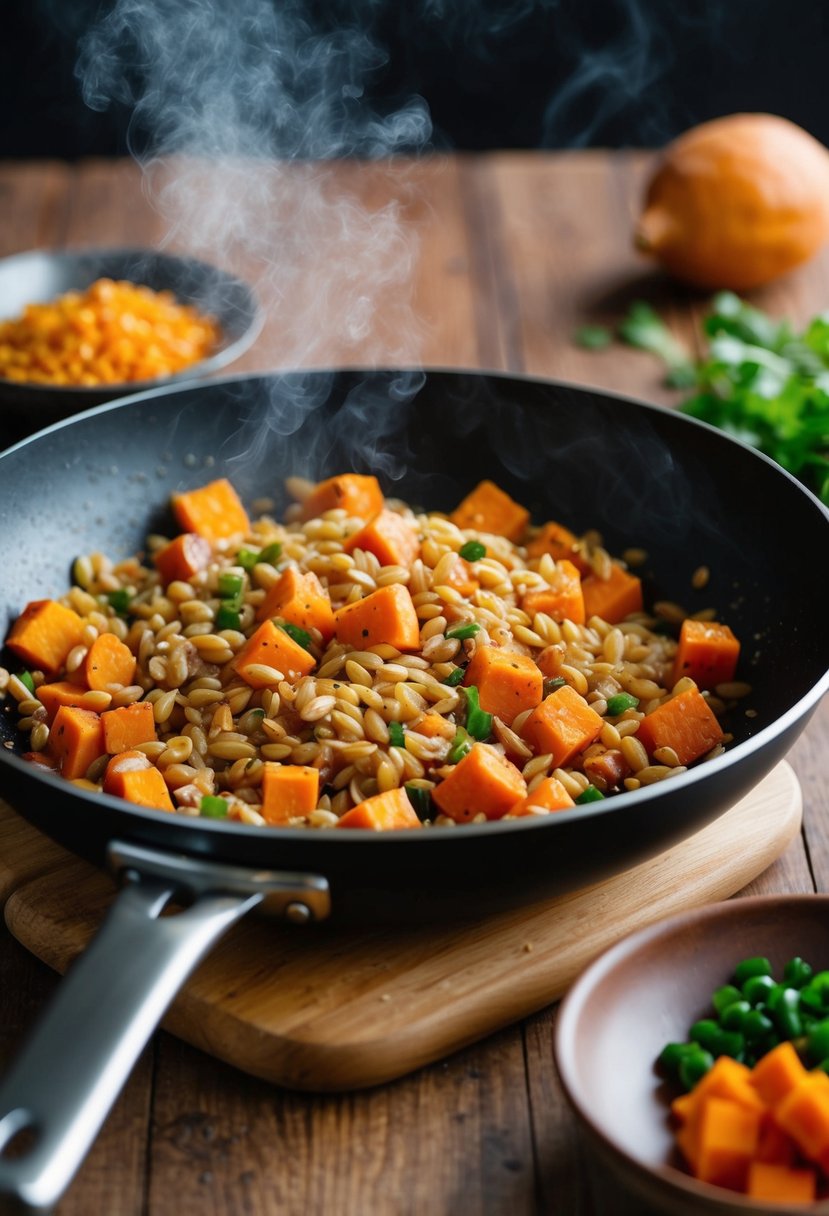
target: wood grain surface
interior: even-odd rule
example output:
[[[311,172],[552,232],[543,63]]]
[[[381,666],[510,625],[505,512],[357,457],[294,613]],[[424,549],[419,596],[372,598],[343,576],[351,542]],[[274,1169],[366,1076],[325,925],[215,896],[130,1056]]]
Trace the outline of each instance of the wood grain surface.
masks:
[[[619,1192],[581,1147],[558,1083],[550,1045],[555,1008],[550,1007],[400,1081],[348,1095],[307,1095],[252,1078],[161,1031],[148,1047],[77,1179],[59,1206],[59,1216],[238,1216],[308,1216],[457,1216],[638,1216],[642,1209]],[[617,346],[591,353],[573,345],[573,328],[587,321],[614,322],[632,299],[645,298],[660,308],[679,336],[694,344],[706,299],[667,284],[632,252],[629,236],[649,155],[593,151],[561,154],[512,153],[444,158],[418,165],[331,167],[331,189],[341,181],[376,208],[392,203],[404,225],[416,227],[417,247],[378,291],[366,344],[377,361],[415,343],[418,361],[435,366],[506,369],[567,379],[673,405],[677,397],[662,385],[659,367],[646,355]],[[0,256],[39,246],[153,244],[168,238],[167,222],[131,164],[0,163]],[[779,860],[748,886],[747,893],[829,890],[829,795],[825,776],[829,707],[825,701],[789,757],[803,791],[803,830]],[[10,1058],[58,979],[6,932],[0,939],[0,1067]],[[261,339],[235,370],[361,362],[359,337],[328,334],[324,324],[298,355],[297,334],[285,327],[285,308],[273,310]],[[829,253],[752,299],[799,324],[829,304]],[[394,332],[402,292],[417,323],[409,334]],[[242,273],[268,260],[264,250],[232,265]],[[0,422],[5,444],[16,438],[12,427]],[[168,247],[187,248],[179,233]],[[311,279],[300,285],[314,299]]]

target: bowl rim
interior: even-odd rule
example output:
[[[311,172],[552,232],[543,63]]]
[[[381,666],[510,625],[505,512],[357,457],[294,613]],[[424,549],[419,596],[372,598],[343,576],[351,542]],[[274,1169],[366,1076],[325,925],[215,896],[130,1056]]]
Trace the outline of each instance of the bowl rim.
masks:
[[[737,919],[754,911],[772,910],[785,906],[821,905],[829,913],[829,892],[802,892],[731,898],[693,908],[653,922],[625,936],[597,956],[579,976],[563,998],[556,1015],[553,1037],[555,1065],[567,1100],[591,1139],[625,1173],[636,1179],[647,1179],[664,1190],[680,1194],[688,1201],[696,1201],[701,1207],[718,1204],[719,1210],[737,1213],[762,1212],[782,1216],[790,1216],[807,1211],[822,1216],[829,1214],[829,1198],[805,1206],[763,1201],[762,1207],[746,1195],[696,1179],[667,1162],[654,1166],[637,1157],[620,1144],[593,1115],[580,1083],[576,1061],[575,1038],[585,1006],[605,978],[622,963],[656,940],[670,937],[691,925]]]
[[[75,398],[100,398],[103,405],[137,394],[186,384],[226,367],[252,346],[261,333],[265,323],[265,313],[253,286],[233,272],[217,264],[186,252],[172,252],[147,246],[94,246],[87,245],[70,248],[36,248],[25,250],[0,258],[0,271],[18,262],[34,261],[59,262],[75,264],[88,260],[115,258],[153,258],[169,264],[190,265],[215,275],[227,285],[232,285],[244,293],[250,313],[250,320],[242,331],[232,341],[222,345],[206,357],[176,372],[149,380],[121,381],[97,385],[55,385],[46,383],[14,380],[0,375],[0,391],[13,392],[21,398],[48,395],[57,403],[62,397],[69,401]],[[0,322],[14,319],[0,316]]]

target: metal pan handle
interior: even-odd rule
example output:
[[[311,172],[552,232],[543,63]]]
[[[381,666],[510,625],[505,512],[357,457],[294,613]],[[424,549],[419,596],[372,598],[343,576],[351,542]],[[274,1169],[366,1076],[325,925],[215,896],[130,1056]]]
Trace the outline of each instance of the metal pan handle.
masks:
[[[180,987],[207,951],[230,926],[255,907],[300,922],[325,918],[330,910],[327,882],[317,876],[250,870],[200,862],[117,842],[110,847],[111,860],[127,881],[93,942],[73,965],[0,1087],[0,1194],[22,1211],[43,1211],[52,1208],[71,1181],[142,1050]],[[185,893],[194,900],[191,906],[170,916],[160,915],[169,902]],[[19,1155],[6,1151],[25,1129],[26,1145]]]

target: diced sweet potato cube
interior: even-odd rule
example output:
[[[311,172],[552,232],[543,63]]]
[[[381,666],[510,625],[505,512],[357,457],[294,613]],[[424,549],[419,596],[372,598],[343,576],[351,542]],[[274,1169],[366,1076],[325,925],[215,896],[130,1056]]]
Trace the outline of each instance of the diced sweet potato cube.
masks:
[[[88,690],[84,687],[64,681],[47,684],[43,684],[38,687],[36,695],[47,712],[47,721],[51,723],[59,707],[63,705],[83,707],[83,700]]]
[[[261,814],[270,825],[287,824],[291,818],[306,816],[316,809],[319,798],[319,770],[313,767],[266,762],[263,767]]]
[[[104,776],[103,787],[105,792],[142,806],[171,812],[175,810],[168,788],[160,771],[153,766],[146,755],[139,751],[131,750],[116,755],[110,760]]]
[[[624,569],[620,564],[612,562],[610,578],[602,579],[592,573],[583,580],[582,587],[586,620],[596,615],[610,624],[616,624],[635,612],[641,612],[643,604],[641,580]]]
[[[529,557],[534,558],[549,553],[557,562],[565,559],[571,562],[582,575],[590,572],[590,566],[578,548],[578,537],[568,529],[555,521],[547,521],[528,542],[526,548]]]
[[[360,600],[341,607],[335,614],[335,632],[339,641],[361,650],[384,642],[402,651],[418,650],[420,644],[420,630],[416,612],[410,592],[404,585],[395,583],[383,587]]]
[[[442,813],[458,822],[467,822],[482,812],[490,820],[501,819],[526,795],[526,784],[519,770],[491,746],[476,742],[470,751],[432,791],[432,797]]]
[[[521,732],[522,736],[538,755],[552,753],[554,767],[561,767],[596,739],[602,730],[603,720],[574,689],[566,685],[552,692],[525,720]]]
[[[141,701],[133,704],[106,711],[101,716],[104,735],[104,749],[108,754],[113,755],[134,749],[141,743],[154,741],[157,737],[152,702]]]
[[[557,621],[568,620],[581,625],[585,620],[585,607],[580,574],[575,565],[564,558],[557,563],[554,575],[548,588],[530,590],[523,597],[521,607],[532,618],[538,613],[544,613]]]
[[[541,703],[543,691],[543,677],[535,662],[529,657],[492,646],[482,645],[477,647],[465,673],[463,685],[478,687],[480,707],[485,711],[496,715],[509,726],[519,713],[535,707]]]
[[[789,1135],[780,1128],[770,1111],[766,1111],[761,1126],[760,1135],[754,1160],[781,1165],[794,1165],[796,1154],[796,1149],[793,1141]]]
[[[740,650],[740,643],[728,626],[714,622],[687,619],[682,623],[672,678],[674,684],[684,676],[691,678],[701,689],[712,689],[718,684],[733,681]]]
[[[668,746],[674,750],[681,765],[687,765],[702,756],[723,739],[724,734],[716,717],[703,696],[695,687],[673,697],[648,714],[641,721],[636,735],[651,756],[657,748]]]
[[[391,830],[420,829],[422,825],[415,812],[404,789],[398,787],[366,799],[357,806],[340,817],[336,827],[345,829],[361,828],[379,831]]]
[[[70,651],[82,642],[83,624],[81,619],[75,612],[51,599],[30,602],[15,622],[7,638],[7,646],[29,666],[49,674],[57,673],[63,665]]]
[[[103,633],[94,641],[87,654],[83,666],[83,673],[90,690],[106,690],[110,684],[130,685],[134,677],[137,663],[135,657],[127,646],[112,633]]]
[[[774,1116],[781,1129],[790,1135],[804,1156],[817,1162],[829,1164],[829,1076],[822,1072],[816,1071],[807,1074],[774,1108]]]
[[[272,676],[257,668],[267,668],[280,672],[282,677],[290,683],[294,683],[312,671],[316,664],[314,656],[270,620],[266,620],[255,632],[238,653],[234,665],[239,676],[253,688],[267,687],[274,682]]]
[[[807,1073],[791,1041],[783,1041],[761,1058],[751,1072],[751,1083],[764,1103],[769,1107],[774,1107],[796,1087],[805,1077]]]
[[[554,643],[544,649],[537,657],[537,664],[544,677],[554,679],[560,676],[562,666],[565,662],[566,646],[562,643]]]
[[[348,516],[368,521],[379,513],[384,505],[384,498],[378,479],[371,475],[341,474],[319,482],[302,505],[301,516],[304,521],[334,509],[343,509]]]
[[[55,759],[62,776],[68,779],[83,777],[93,762],[105,753],[102,723],[98,714],[78,707],[63,705],[57,711],[50,731],[48,748],[49,752]]]
[[[186,492],[174,494],[171,499],[173,512],[183,530],[196,533],[210,541],[214,541],[248,533],[250,526],[249,518],[234,488],[226,478],[220,478],[200,488]]]
[[[775,1164],[754,1160],[749,1167],[745,1193],[752,1198],[788,1204],[802,1204],[814,1202],[816,1195],[816,1174],[814,1170],[803,1168],[791,1168],[784,1164]]]
[[[343,547],[345,551],[350,553],[357,549],[362,549],[376,556],[381,565],[399,565],[407,567],[420,555],[420,542],[415,524],[398,513],[384,508],[360,530],[350,536],[345,542]]]
[[[715,1060],[714,1064],[687,1096],[694,1107],[710,1096],[730,1100],[762,1114],[765,1105],[751,1082],[752,1073],[744,1064],[727,1056],[720,1056]]]
[[[529,512],[490,480],[483,480],[463,500],[449,517],[459,528],[476,530],[502,536],[515,542],[519,541],[525,533],[530,517]]]
[[[428,738],[440,737],[451,738],[455,735],[456,728],[448,719],[439,714],[433,713],[424,713],[420,718],[411,723],[411,729]]]
[[[711,1184],[738,1189],[744,1188],[750,1162],[755,1153],[759,1137],[761,1113],[724,1098],[708,1095],[701,1105],[697,1135],[697,1156],[693,1167],[696,1177]]]
[[[207,567],[212,559],[212,548],[209,540],[195,532],[185,532],[176,537],[155,554],[154,561],[162,583],[165,587],[170,583],[177,580],[188,582],[193,576]]]
[[[277,582],[270,587],[257,613],[257,620],[275,618],[295,625],[305,630],[317,629],[326,643],[334,633],[334,614],[329,596],[317,577],[313,572],[302,573],[297,567],[287,567]]]
[[[549,811],[556,811],[570,808],[575,805],[573,800],[559,780],[554,777],[547,777],[541,782],[511,809],[509,813],[511,817],[518,817],[529,816],[533,814],[532,808],[539,808]]]

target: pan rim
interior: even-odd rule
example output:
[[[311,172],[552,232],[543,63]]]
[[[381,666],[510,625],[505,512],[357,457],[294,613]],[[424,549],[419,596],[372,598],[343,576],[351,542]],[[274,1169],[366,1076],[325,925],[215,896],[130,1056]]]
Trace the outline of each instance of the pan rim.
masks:
[[[420,375],[429,376],[491,378],[502,381],[520,382],[607,398],[657,416],[672,415],[684,426],[700,427],[721,442],[748,452],[788,480],[829,523],[829,511],[805,485],[769,457],[742,441],[698,419],[616,391],[548,377],[477,368],[401,366],[373,367],[356,365],[325,368],[289,368],[255,373],[237,372],[203,381],[158,385],[150,389],[124,395],[55,422],[0,452],[0,474],[3,461],[34,443],[65,428],[143,402],[207,388],[217,389],[243,381],[263,381],[301,376],[333,376],[344,373],[369,376]],[[711,774],[745,759],[769,743],[812,710],[829,690],[829,665],[819,680],[783,714],[720,756],[669,780],[668,786],[677,790],[693,786]],[[176,815],[176,825],[187,824],[200,833],[259,840],[266,829],[268,839],[296,840],[299,830],[316,839],[319,831],[240,824]],[[420,832],[386,833],[358,829],[342,833],[323,832],[324,839],[341,841],[337,848],[374,841],[373,847],[414,840],[422,842],[458,838],[459,833],[437,829]],[[497,837],[518,831],[554,830],[555,823],[563,828],[565,820],[555,816],[537,817],[463,825],[460,837]],[[105,807],[145,823],[170,823],[170,813],[142,808],[103,793],[75,788],[72,794],[92,806]],[[64,788],[62,779],[0,748],[0,762],[49,788]],[[570,809],[565,821],[601,818],[618,810],[616,797]],[[668,797],[664,782],[624,792],[624,805],[633,806]]]

